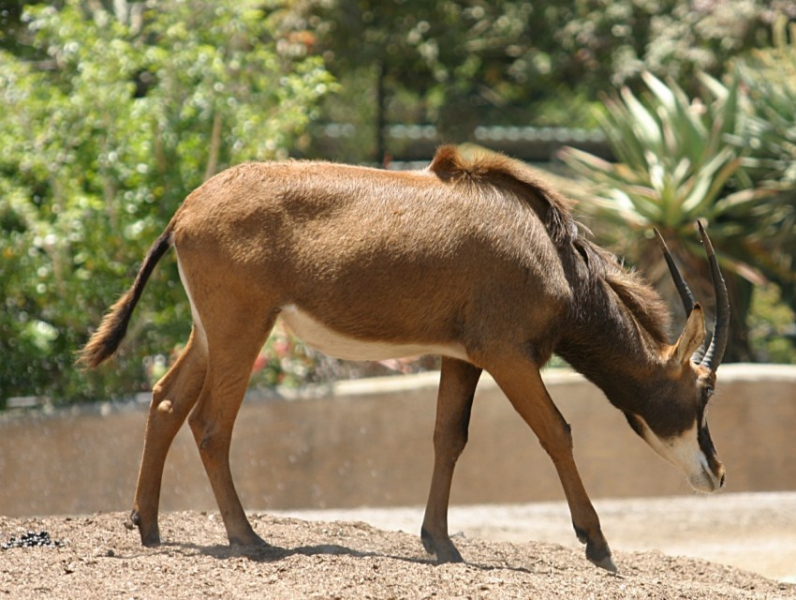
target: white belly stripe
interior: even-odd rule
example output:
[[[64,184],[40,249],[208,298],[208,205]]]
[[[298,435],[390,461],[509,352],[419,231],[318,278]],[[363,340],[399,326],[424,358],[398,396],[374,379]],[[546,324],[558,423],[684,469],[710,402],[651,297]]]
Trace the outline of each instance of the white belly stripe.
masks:
[[[177,262],[178,270],[182,284],[188,298],[190,305],[193,323],[193,327],[196,335],[196,343],[199,343],[206,351],[207,347],[207,338],[203,323],[194,303],[189,283],[186,279],[179,259],[179,254],[176,245],[174,245],[174,250],[177,257]]]
[[[336,358],[351,360],[382,360],[428,354],[442,355],[467,360],[467,355],[463,347],[442,345],[402,344],[394,344],[387,342],[376,342],[364,341],[343,335],[330,329],[316,320],[310,315],[299,310],[294,304],[281,307],[281,318],[295,334],[308,345]]]

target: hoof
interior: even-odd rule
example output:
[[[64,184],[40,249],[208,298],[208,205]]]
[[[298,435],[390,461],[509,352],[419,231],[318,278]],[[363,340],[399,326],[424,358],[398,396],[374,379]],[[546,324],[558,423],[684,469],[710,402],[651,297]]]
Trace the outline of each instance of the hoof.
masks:
[[[438,564],[453,563],[463,563],[464,559],[463,558],[455,546],[451,542],[442,549],[438,549],[435,553]]]
[[[158,532],[155,532],[155,535],[141,536],[142,545],[146,547],[156,547],[161,544],[161,540]]]
[[[618,570],[610,555],[598,560],[592,560],[590,559],[592,563],[601,568],[614,574],[618,572]]]
[[[435,554],[435,545],[433,540],[431,536],[424,527],[421,531],[421,540],[423,544],[424,548],[427,553],[431,555]]]
[[[597,566],[612,573],[617,573],[618,569],[612,559],[610,550],[607,545],[604,543],[600,545],[588,543],[586,550],[586,556],[588,560]]]
[[[140,515],[136,510],[132,510],[126,522],[125,520],[124,525],[129,531],[138,528],[142,545],[146,547],[152,547],[160,545],[161,541],[157,523],[154,524],[154,527],[149,527],[145,529],[142,525]]]
[[[617,573],[617,568],[612,559],[610,549],[605,539],[598,528],[596,539],[591,539],[586,530],[575,526],[575,532],[577,537],[580,542],[586,545],[586,556],[588,560],[597,566],[613,573]]]
[[[252,530],[251,533],[244,536],[229,537],[229,543],[232,548],[239,548],[243,549],[250,548],[257,549],[270,547],[269,544],[255,533]]]
[[[441,540],[435,540],[426,529],[421,529],[421,539],[424,547],[427,553],[436,556],[438,564],[451,563],[459,563],[464,562],[463,558],[449,538]]]

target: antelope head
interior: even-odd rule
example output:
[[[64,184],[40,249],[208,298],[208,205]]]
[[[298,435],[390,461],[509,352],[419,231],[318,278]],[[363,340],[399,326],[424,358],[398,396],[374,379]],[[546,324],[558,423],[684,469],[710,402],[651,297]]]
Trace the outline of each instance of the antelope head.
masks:
[[[666,261],[688,316],[684,329],[676,343],[664,349],[662,375],[652,377],[635,392],[644,395],[645,401],[636,405],[638,410],[626,410],[625,414],[632,428],[662,457],[681,469],[694,489],[703,492],[717,491],[724,483],[724,468],[718,457],[710,435],[707,420],[707,406],[715,388],[717,370],[721,362],[728,339],[729,304],[727,290],[711,243],[701,223],[697,224],[707,254],[716,298],[716,315],[712,338],[707,338],[703,311],[679,271],[661,235],[656,231]]]

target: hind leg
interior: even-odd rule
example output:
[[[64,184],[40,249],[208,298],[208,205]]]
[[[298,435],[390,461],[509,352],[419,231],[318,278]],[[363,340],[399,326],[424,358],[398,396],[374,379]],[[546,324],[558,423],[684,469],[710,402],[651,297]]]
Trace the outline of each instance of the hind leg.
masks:
[[[142,542],[146,547],[160,544],[158,521],[159,502],[163,470],[167,454],[174,437],[197,400],[205,380],[207,369],[207,356],[204,340],[194,329],[186,346],[176,362],[162,379],[154,386],[152,400],[147,421],[144,448],[138,478],[133,509],[130,518],[132,524],[138,527]]]
[[[264,541],[255,534],[246,516],[234,485],[229,462],[229,452],[233,427],[249,381],[252,365],[275,321],[275,316],[257,324],[258,315],[246,319],[246,310],[227,307],[236,318],[217,321],[222,324],[219,330],[212,331],[208,326],[208,341],[211,360],[207,379],[198,403],[188,419],[228,534],[229,542],[234,545],[263,545]]]

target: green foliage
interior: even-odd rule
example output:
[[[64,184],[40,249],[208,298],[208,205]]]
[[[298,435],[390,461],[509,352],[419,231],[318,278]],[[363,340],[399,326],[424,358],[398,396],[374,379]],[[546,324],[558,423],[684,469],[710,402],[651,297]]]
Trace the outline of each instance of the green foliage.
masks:
[[[119,18],[101,9],[86,10],[78,0],[71,0],[60,10],[47,6],[31,7],[24,18],[37,60],[22,60],[5,51],[0,56],[0,290],[4,310],[0,315],[0,400],[15,395],[51,395],[56,401],[124,394],[147,386],[144,357],[164,352],[186,336],[191,320],[173,263],[163,262],[140,306],[122,353],[113,367],[89,374],[74,371],[73,356],[110,302],[128,286],[143,255],[184,197],[201,182],[228,164],[284,156],[293,139],[314,116],[317,102],[333,83],[318,59],[285,57],[277,53],[277,14],[265,15],[259,2],[189,2],[171,0]]]
[[[592,126],[591,111],[582,109],[619,84],[635,88],[643,71],[677,79],[689,94],[698,88],[697,72],[704,71],[718,76],[731,58],[767,39],[771,15],[780,8],[795,16],[791,0],[734,0],[723,2],[694,2],[690,0],[501,0],[480,3],[467,0],[310,0],[294,5],[296,26],[313,33],[331,71],[348,87],[352,84],[361,90],[341,100],[331,97],[324,108],[324,119],[356,125],[356,141],[350,150],[362,149],[355,160],[372,160],[378,123],[434,123],[447,141],[471,141],[475,125],[513,125],[519,122],[573,127]]]
[[[766,270],[770,277],[780,285],[785,299],[796,309],[796,25],[787,26],[787,19],[781,17],[773,29],[774,46],[756,51],[739,63],[736,70],[748,93],[752,110],[743,134],[733,139],[737,146],[751,149],[744,162],[749,178],[757,185],[778,192],[778,210],[770,213],[766,222],[764,236],[767,252],[764,258]]]
[[[559,37],[564,48],[574,54],[578,64],[591,70],[588,81],[604,91],[606,84],[614,86],[631,84],[643,72],[648,71],[661,78],[675,79],[691,94],[698,89],[698,74],[704,72],[719,76],[730,59],[753,47],[766,44],[771,16],[779,11],[787,11],[793,16],[794,6],[790,0],[733,0],[718,2],[695,2],[688,0],[620,0],[608,1],[576,0],[563,21]]]
[[[796,54],[783,22],[774,29],[774,47],[756,51],[738,66],[737,81],[725,86],[696,72],[718,74],[731,59],[750,47],[768,45],[771,15],[779,10],[792,20],[796,10],[790,0],[739,0],[695,3],[689,0],[501,0],[486,3],[461,0],[305,0],[280,4],[272,0],[164,0],[160,2],[61,0],[46,6],[14,1],[0,5],[0,303],[0,405],[8,396],[47,394],[59,400],[107,397],[147,388],[175,344],[184,341],[190,319],[173,261],[162,262],[138,310],[119,360],[97,373],[77,373],[71,366],[74,354],[109,303],[128,285],[144,252],[188,192],[221,168],[241,161],[285,156],[289,147],[313,150],[304,126],[320,116],[319,103],[334,86],[316,52],[346,86],[323,104],[324,120],[353,125],[356,136],[340,139],[333,158],[357,161],[372,159],[382,124],[434,122],[449,141],[465,140],[477,124],[591,125],[595,120],[591,108],[601,92],[628,85],[600,117],[622,165],[611,165],[573,151],[567,158],[594,185],[589,194],[604,236],[659,281],[667,278],[655,244],[631,245],[657,225],[691,274],[705,263],[692,228],[695,218],[706,218],[726,270],[739,275],[730,282],[742,314],[752,298],[750,281],[775,280],[790,303],[796,305],[794,274],[796,205],[791,194],[796,184]],[[306,377],[299,347],[295,359],[269,379]],[[313,370],[340,370],[309,353]]]
[[[737,150],[726,141],[728,134],[736,134],[742,125],[737,81],[726,88],[713,80],[706,79],[710,84],[710,98],[705,102],[691,99],[673,81],[666,84],[647,72],[643,77],[650,92],[641,100],[627,88],[621,89],[621,98],[609,99],[601,119],[603,129],[618,162],[611,163],[579,150],[566,149],[561,156],[588,184],[588,201],[582,208],[611,225],[628,225],[641,232],[656,227],[670,235],[691,237],[696,219],[704,219],[711,224],[711,237],[717,245],[735,234],[734,223],[753,214],[767,203],[768,192],[751,189],[736,189],[734,178],[740,173],[741,161]],[[727,267],[746,277],[755,279],[752,267],[740,256]]]
[[[789,26],[783,16],[775,25],[773,30],[774,46],[753,51],[750,56],[738,62],[737,71],[747,90],[754,112],[748,119],[746,135],[741,143],[749,142],[752,148],[751,156],[746,162],[748,166],[756,171],[756,178],[780,183],[789,188],[796,187],[796,23]]]
[[[789,364],[796,364],[796,318],[793,311],[782,300],[779,288],[775,285],[768,285],[757,289],[753,300],[749,318],[750,338],[756,361]]]
[[[666,84],[650,74],[644,74],[648,92],[641,100],[626,88],[621,91],[621,98],[608,100],[602,126],[619,162],[611,163],[571,148],[562,153],[563,159],[581,175],[585,184],[587,201],[581,207],[596,218],[595,227],[606,234],[633,231],[627,239],[613,241],[626,243],[621,250],[645,270],[668,297],[674,294],[660,251],[653,240],[639,246],[634,240],[650,235],[653,227],[658,228],[670,244],[673,253],[690,273],[702,273],[698,296],[704,299],[712,296],[705,268],[704,252],[697,242],[693,227],[698,218],[709,223],[710,235],[728,279],[734,321],[728,359],[751,359],[745,321],[751,300],[753,284],[762,284],[765,280],[761,271],[771,257],[766,245],[773,216],[788,212],[788,206],[764,188],[741,188],[745,180],[740,150],[729,143],[728,137],[742,135],[745,122],[738,82],[734,81],[727,87],[708,77],[703,77],[707,90],[705,99],[690,99],[673,81]]]

